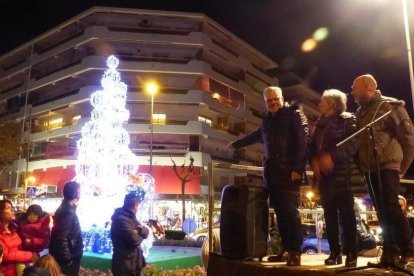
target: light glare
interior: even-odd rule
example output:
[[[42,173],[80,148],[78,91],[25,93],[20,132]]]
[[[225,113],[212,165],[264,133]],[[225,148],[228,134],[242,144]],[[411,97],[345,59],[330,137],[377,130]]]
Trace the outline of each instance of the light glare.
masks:
[[[303,52],[309,52],[313,51],[316,47],[317,45],[317,41],[315,39],[311,38],[310,38],[306,40],[302,43],[302,44],[301,48]]]
[[[327,37],[329,33],[329,32],[328,28],[324,27],[321,27],[319,28],[314,32],[312,37],[317,41],[321,41],[327,38]]]

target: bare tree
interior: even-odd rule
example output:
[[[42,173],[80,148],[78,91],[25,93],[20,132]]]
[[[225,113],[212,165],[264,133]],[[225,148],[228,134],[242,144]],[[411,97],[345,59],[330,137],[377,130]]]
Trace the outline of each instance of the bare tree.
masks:
[[[21,142],[21,128],[19,123],[14,122],[10,122],[0,126],[0,177],[9,170],[14,161],[18,159],[21,150],[21,146],[25,146]]]
[[[194,159],[191,155],[190,158],[190,162],[188,166],[186,166],[186,162],[185,159],[183,163],[179,168],[176,164],[175,161],[171,158],[172,163],[173,161],[173,169],[177,177],[180,179],[181,183],[182,208],[182,223],[184,223],[185,217],[185,187],[187,183],[201,176],[200,174],[196,174],[194,170]]]

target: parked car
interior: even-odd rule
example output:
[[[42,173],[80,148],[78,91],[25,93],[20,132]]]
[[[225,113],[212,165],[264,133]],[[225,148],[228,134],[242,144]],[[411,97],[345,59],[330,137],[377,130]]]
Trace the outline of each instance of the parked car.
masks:
[[[303,224],[302,223],[303,237],[303,243],[301,249],[302,252],[306,254],[314,254],[318,253],[318,240],[316,233],[316,228],[315,224],[307,223]],[[322,237],[319,240],[320,240],[321,248],[321,252],[328,253],[330,252],[329,244],[327,239],[325,233],[322,233]]]

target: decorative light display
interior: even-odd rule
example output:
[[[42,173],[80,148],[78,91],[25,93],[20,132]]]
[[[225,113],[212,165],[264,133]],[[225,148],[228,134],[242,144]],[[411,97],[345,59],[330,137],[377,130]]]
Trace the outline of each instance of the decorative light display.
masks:
[[[120,61],[114,56],[110,56],[107,60],[107,64],[108,68],[105,72],[101,81],[103,89],[95,92],[91,95],[90,101],[93,108],[90,121],[86,123],[82,129],[82,137],[78,142],[78,158],[76,166],[76,178],[82,185],[82,193],[87,195],[96,196],[104,195],[110,196],[125,192],[125,188],[129,183],[129,175],[137,173],[137,158],[130,150],[128,146],[130,141],[128,132],[121,125],[129,119],[129,111],[125,108],[126,100],[127,87],[125,83],[121,82],[120,73],[116,70]]]
[[[107,253],[112,244],[109,238],[109,225],[114,209],[122,206],[124,197],[128,192],[135,192],[140,199],[139,209],[137,215],[138,220],[143,224],[148,221],[152,212],[152,205],[154,198],[154,180],[149,174],[138,174],[137,158],[128,147],[130,142],[129,134],[122,126],[129,118],[129,111],[125,108],[127,87],[121,80],[120,74],[117,70],[120,61],[113,55],[107,58],[108,69],[104,72],[101,82],[103,89],[92,93],[90,101],[93,108],[90,121],[86,123],[82,129],[82,138],[77,142],[78,156],[76,167],[76,179],[81,185],[81,199],[78,209],[78,213],[84,234],[86,251],[92,251],[96,253]],[[153,239],[152,233],[142,245],[144,255],[148,255]]]

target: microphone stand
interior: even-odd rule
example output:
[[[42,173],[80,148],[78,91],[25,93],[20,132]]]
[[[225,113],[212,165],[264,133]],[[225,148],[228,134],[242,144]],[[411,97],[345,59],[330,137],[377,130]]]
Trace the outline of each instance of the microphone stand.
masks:
[[[370,137],[373,142],[374,150],[374,158],[376,167],[376,171],[378,179],[378,194],[375,194],[370,178],[367,182],[369,188],[372,192],[374,205],[379,208],[377,214],[379,221],[383,222],[383,225],[389,225],[386,223],[386,217],[384,213],[384,205],[382,183],[378,158],[378,154],[377,149],[375,143],[375,133],[373,125],[387,116],[395,109],[391,109],[353,134],[335,145],[339,147],[346,143],[359,134],[366,130],[369,131]],[[414,275],[414,273],[396,265],[393,260],[393,256],[394,257],[390,248],[389,240],[389,231],[384,226],[383,233],[384,240],[383,249],[383,258],[384,262],[377,263],[373,263],[369,262],[366,266],[356,267],[357,268],[340,269],[336,270],[336,273],[344,273],[354,271],[362,270],[372,268],[377,268],[390,269],[408,274],[409,275]]]

